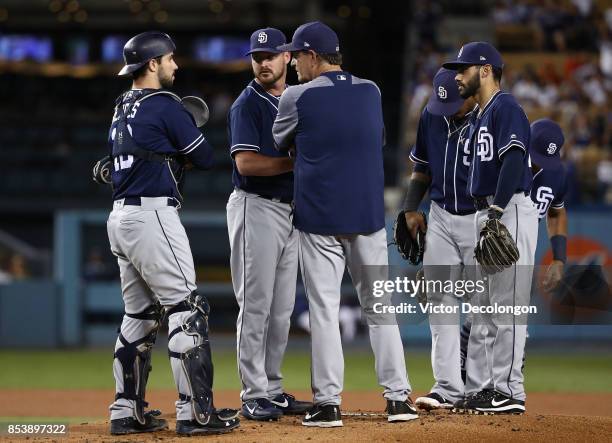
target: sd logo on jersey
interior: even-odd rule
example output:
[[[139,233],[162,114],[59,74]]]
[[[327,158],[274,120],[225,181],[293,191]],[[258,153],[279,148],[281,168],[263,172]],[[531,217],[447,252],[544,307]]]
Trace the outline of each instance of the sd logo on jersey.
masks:
[[[537,201],[537,206],[540,217],[542,217],[546,215],[549,207],[554,198],[553,190],[549,187],[545,186],[542,186],[537,189],[535,197]]]
[[[487,162],[493,159],[493,137],[488,131],[487,127],[483,126],[484,127],[480,127],[477,136],[477,146],[476,153],[480,158],[481,162]]]

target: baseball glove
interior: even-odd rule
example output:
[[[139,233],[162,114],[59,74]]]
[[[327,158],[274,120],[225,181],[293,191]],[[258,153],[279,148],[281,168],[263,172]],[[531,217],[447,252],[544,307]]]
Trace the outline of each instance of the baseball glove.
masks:
[[[515,241],[506,227],[501,221],[501,209],[489,209],[489,218],[482,224],[479,239],[474,251],[475,257],[477,261],[482,267],[484,273],[489,275],[497,273],[515,264],[519,258],[519,252]]]
[[[203,126],[207,123],[210,114],[209,109],[205,101],[199,97],[193,96],[186,96],[181,99],[181,102],[186,109],[193,117],[197,127],[199,128]]]
[[[425,233],[420,230],[417,230],[416,238],[413,238],[407,225],[405,217],[405,211],[401,211],[398,215],[393,228],[394,237],[394,241],[402,258],[409,261],[412,265],[419,265],[422,261],[425,248]],[[425,214],[421,212],[421,214],[426,224],[426,218]]]
[[[112,160],[111,156],[106,156],[101,159],[95,163],[92,171],[92,175],[93,181],[99,184],[106,185],[111,184],[112,182],[111,176]]]

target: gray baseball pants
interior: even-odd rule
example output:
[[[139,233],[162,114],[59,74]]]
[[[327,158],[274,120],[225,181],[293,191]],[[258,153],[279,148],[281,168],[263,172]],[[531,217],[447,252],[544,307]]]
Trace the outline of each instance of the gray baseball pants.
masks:
[[[474,232],[474,214],[464,215],[453,215],[432,201],[428,222],[425,253],[423,259],[423,268],[426,280],[455,281],[462,279],[471,279],[474,268],[474,247],[476,243]],[[432,341],[431,361],[435,383],[430,392],[436,393],[453,403],[464,396],[464,385],[461,377],[460,354],[460,310],[455,314],[430,313],[429,319]],[[458,306],[464,300],[452,293],[448,293],[428,294],[428,301],[435,304],[442,303],[447,306]]]
[[[526,315],[518,317],[506,314],[473,315],[466,364],[467,377],[466,392],[471,393],[486,388],[494,389],[518,400],[525,400],[524,379],[522,365],[527,334],[527,320]],[[492,306],[496,304],[506,306],[529,305],[534,261],[538,232],[538,215],[537,208],[531,199],[522,193],[516,193],[507,205],[501,220],[515,239],[520,255],[517,264],[501,272],[488,277],[488,290],[478,295],[478,303],[482,306]],[[481,223],[487,219],[487,209],[477,212],[475,219],[475,233],[479,234]]]
[[[137,314],[158,301],[166,310],[181,302],[196,288],[194,264],[188,239],[179,217],[177,209],[167,204],[168,198],[164,197],[141,198],[142,206],[123,205],[123,200],[116,200],[107,222],[107,228],[111,250],[118,260],[123,298],[126,314]],[[132,343],[144,337],[157,327],[157,322],[153,320],[144,320],[123,316],[120,332],[127,341]],[[119,398],[110,405],[111,419],[116,419],[134,416],[135,401]],[[179,361],[172,357],[171,363],[174,379],[180,393],[192,395],[188,379]],[[181,332],[173,337],[168,346],[170,351],[181,352],[193,348],[193,338]],[[178,400],[175,404],[178,420],[189,420],[193,418],[191,402]],[[123,369],[119,361],[115,358],[113,366],[117,394],[124,392]],[[181,325],[190,312],[178,312],[169,317],[169,331]],[[115,352],[125,345],[118,339],[115,346]]]
[[[299,231],[299,254],[303,280],[309,305],[309,316],[311,335],[311,350],[312,354],[311,377],[314,403],[322,405],[331,404],[340,405],[344,373],[344,362],[338,318],[341,294],[341,283],[345,268],[347,266],[361,303],[371,294],[374,278],[381,277],[363,269],[368,265],[388,266],[388,261],[386,232],[384,228],[372,234],[336,236],[311,234],[306,232]],[[401,401],[405,400],[411,391],[407,375],[402,342],[398,326],[394,325],[369,325],[369,336],[375,359],[375,368],[379,384],[384,388],[385,399]]]
[[[227,220],[231,251],[230,261],[234,291],[239,307],[237,322],[237,355],[239,374],[242,384],[241,399],[245,401],[256,398],[271,398],[283,392],[281,366],[287,344],[291,317],[295,301],[298,260],[298,235],[292,224],[291,208],[289,204],[269,200],[236,188],[230,196],[227,205]]]

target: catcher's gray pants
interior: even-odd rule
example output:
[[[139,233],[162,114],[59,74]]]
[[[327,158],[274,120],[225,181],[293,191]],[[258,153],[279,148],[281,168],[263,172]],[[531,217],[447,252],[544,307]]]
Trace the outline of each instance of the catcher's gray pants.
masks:
[[[299,231],[299,252],[302,275],[309,306],[309,316],[311,336],[311,350],[312,356],[311,379],[315,405],[340,404],[343,385],[344,363],[339,326],[339,310],[341,294],[341,283],[344,271],[347,266],[361,303],[372,291],[374,275],[364,269],[364,265],[388,266],[388,261],[386,232],[384,228],[376,232],[364,235],[328,236]],[[407,376],[402,343],[398,325],[369,325],[370,342],[375,355],[375,367],[379,384],[384,387],[384,398],[401,401],[405,400],[411,391]]]
[[[468,346],[468,354],[466,362],[466,392],[471,393],[486,388],[494,389],[519,400],[524,400],[526,396],[524,391],[522,365],[527,334],[527,315],[518,316],[496,313],[472,316],[472,326]],[[522,193],[514,194],[505,210],[501,220],[516,242],[520,255],[517,264],[499,273],[487,276],[488,286],[487,291],[477,295],[478,299],[471,302],[483,306],[525,306],[529,304],[534,261],[538,231],[538,213],[536,207],[530,198]],[[475,232],[479,235],[481,225],[488,217],[487,209],[477,212],[475,219]]]
[[[126,313],[133,314],[139,313],[157,301],[166,308],[173,306],[182,301],[196,288],[194,265],[189,243],[176,208],[168,205],[168,197],[159,198],[141,198],[142,206],[124,206],[123,200],[116,200],[107,222],[107,228],[111,250],[117,258],[119,264],[122,292]],[[132,343],[146,336],[155,326],[155,321],[137,319],[125,316],[119,330],[128,342]],[[135,401],[119,398],[110,407],[112,419],[130,417],[134,416]],[[171,351],[182,352],[193,347],[193,339],[182,332],[175,335],[169,345]],[[174,378],[178,388],[182,388],[181,392],[189,392],[187,378],[178,361],[171,360]],[[191,403],[184,401],[176,401],[177,419],[193,419]],[[122,393],[124,388],[123,369],[119,361],[115,359],[113,365],[117,393]],[[189,313],[182,312],[169,316],[169,330],[176,328]],[[115,351],[124,346],[118,338],[115,347]]]
[[[453,215],[432,201],[429,216],[425,251],[423,259],[423,268],[426,280],[451,281],[473,278],[474,264],[473,253],[476,240],[474,233],[474,215]],[[461,377],[460,354],[460,310],[455,314],[446,314],[430,313],[429,319],[432,341],[431,363],[435,382],[430,392],[436,393],[453,402],[462,398],[464,394],[464,385]],[[442,303],[446,306],[459,306],[465,299],[454,294],[428,294],[428,301],[437,304]]]
[[[227,218],[231,252],[231,266],[233,287],[239,307],[237,322],[237,354],[239,373],[242,384],[241,397],[243,401],[256,398],[270,398],[283,392],[281,366],[288,339],[291,315],[294,307],[298,264],[298,236],[292,225],[291,205],[266,199],[237,189],[230,196],[227,206]]]

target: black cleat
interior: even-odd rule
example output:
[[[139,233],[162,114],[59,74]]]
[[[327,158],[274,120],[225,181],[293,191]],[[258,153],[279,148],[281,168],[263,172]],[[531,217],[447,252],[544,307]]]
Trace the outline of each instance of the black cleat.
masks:
[[[481,414],[485,415],[492,414],[523,414],[525,411],[525,402],[520,400],[514,399],[498,391],[491,390],[487,390],[478,394],[468,401],[466,403],[466,408],[470,414]]]
[[[279,419],[283,415],[282,411],[265,398],[258,398],[256,399],[252,399],[244,402],[241,409],[241,414],[246,418],[251,420],[266,421],[274,421]]]
[[[190,436],[193,435],[200,435],[221,434],[228,433],[239,426],[240,422],[237,416],[239,412],[235,410],[224,409],[220,410],[216,410],[210,417],[207,424],[203,425],[194,420],[177,420],[176,425],[176,433],[180,435]]]
[[[331,427],[343,427],[339,405],[314,405],[306,414],[302,421],[302,425],[312,427],[322,427],[326,428]]]
[[[387,400],[387,406],[386,411],[388,415],[388,421],[391,422],[407,421],[419,418],[418,417],[418,413],[410,397],[409,397],[404,401],[399,401]]]
[[[305,413],[314,406],[311,402],[309,402],[296,400],[294,396],[290,394],[286,393],[282,393],[269,400],[274,406],[282,411],[284,415],[300,415]]]
[[[145,425],[141,424],[133,417],[129,417],[111,420],[111,426],[110,433],[113,435],[121,435],[139,433],[155,432],[156,431],[169,429],[166,420],[157,418],[155,416],[160,414],[149,413],[145,413]],[[151,412],[157,412],[156,410]]]

